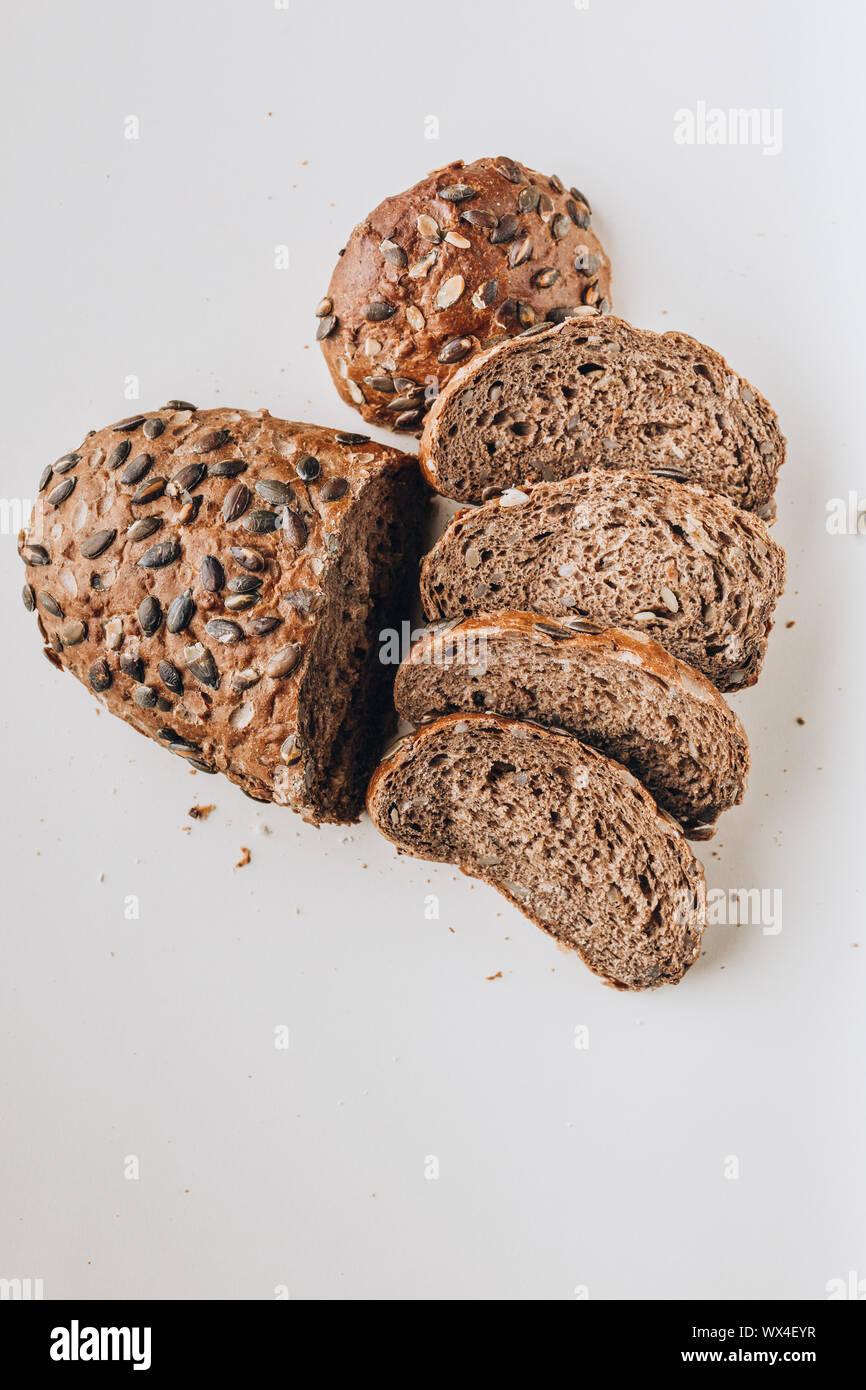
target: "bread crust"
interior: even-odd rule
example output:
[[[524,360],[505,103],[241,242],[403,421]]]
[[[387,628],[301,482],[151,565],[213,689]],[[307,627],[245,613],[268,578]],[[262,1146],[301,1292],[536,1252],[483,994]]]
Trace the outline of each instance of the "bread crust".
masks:
[[[787,447],[774,410],[757,389],[732,369],[722,355],[683,332],[641,330],[616,316],[593,315],[533,329],[483,350],[459,366],[437,397],[425,419],[418,455],[425,478],[437,492],[462,502],[480,503],[486,490],[559,480],[597,465],[609,468],[672,468],[686,481],[727,496],[737,505],[768,520],[775,515],[773,496]],[[591,428],[568,435],[546,423],[526,435],[509,435],[507,422],[495,433],[507,442],[491,458],[478,439],[477,485],[459,484],[453,470],[466,467],[467,446],[460,429],[469,399],[486,375],[506,379],[528,354],[559,354],[566,369],[571,363],[574,398],[559,408],[574,421],[580,420],[582,398],[591,404],[597,377],[581,378],[577,369],[584,359],[599,358],[608,375],[599,374],[604,391],[609,377],[625,380],[635,358],[649,362],[654,370],[662,359],[681,381],[682,409],[677,412],[669,380],[663,393],[667,403],[655,408],[679,423],[662,425],[658,420],[635,421],[630,435],[628,413],[618,407],[602,439]],[[692,409],[696,401],[712,419],[716,438],[693,435]],[[523,391],[517,391],[530,419],[537,415]]]
[[[325,359],[340,396],[370,422],[417,434],[430,401],[455,373],[458,362],[499,336],[511,336],[551,312],[593,304],[610,307],[610,264],[590,224],[590,208],[581,193],[510,159],[485,157],[468,164],[458,160],[428,175],[408,190],[384,200],[354,229],[334,269],[325,300],[320,303],[318,332]],[[461,186],[474,190],[475,197],[449,202],[440,192]],[[370,319],[364,308],[382,304],[393,310],[387,319]],[[480,216],[498,227],[467,221]]]
[[[415,459],[360,436],[343,436],[326,428],[273,418],[267,411],[197,410],[181,402],[90,433],[78,449],[49,469],[21,549],[26,569],[25,603],[33,602],[48,658],[90,687],[104,706],[202,771],[223,773],[255,799],[290,805],[314,823],[325,817],[306,786],[311,753],[299,724],[299,697],[309,677],[314,638],[328,608],[345,529],[367,489],[386,477],[405,489],[407,510],[424,494]]]

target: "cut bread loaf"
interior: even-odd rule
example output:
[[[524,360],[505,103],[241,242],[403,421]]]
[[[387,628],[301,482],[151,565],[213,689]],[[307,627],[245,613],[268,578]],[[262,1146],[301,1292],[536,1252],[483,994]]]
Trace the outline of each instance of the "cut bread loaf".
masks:
[[[706,888],[702,869],[675,823],[660,811],[648,793],[623,767],[569,736],[524,723],[480,714],[456,715],[437,720],[401,741],[373,774],[366,804],[375,825],[401,850],[426,859],[453,863],[468,874],[492,885],[563,946],[575,948],[591,970],[619,989],[641,989],[677,982],[696,959],[706,918]]]
[[[701,671],[721,690],[752,685],[760,672],[775,605],[785,580],[785,556],[760,519],[733,506],[727,499],[669,479],[641,472],[592,470],[567,480],[508,491],[479,507],[459,512],[422,563],[421,590],[426,616],[432,621],[514,609],[557,617],[569,616],[645,632],[678,658]]]
[[[672,470],[675,477],[720,494],[767,519],[774,515],[773,494],[786,451],[775,413],[763,397],[716,352],[682,333],[642,331],[621,320],[594,314],[535,330],[487,349],[458,370],[436,400],[426,421],[419,451],[423,470],[436,491],[463,502],[481,502],[492,490],[563,479],[592,467]]]
[[[90,686],[104,705],[202,772],[222,772],[255,798],[291,805],[312,822],[356,820],[382,738],[392,717],[391,668],[379,660],[379,630],[398,625],[408,613],[418,554],[420,523],[428,494],[414,459],[355,435],[272,418],[267,411],[197,410],[183,401],[93,433],[42,474],[39,504],[20,548],[27,567],[24,604],[36,612],[49,659]]]
[[[354,229],[334,269],[326,297],[319,303],[317,335],[337,391],[365,417],[387,428],[417,433],[431,399],[469,356],[496,339],[520,333],[530,324],[598,307],[609,309],[610,279],[608,259],[590,226],[591,210],[582,192],[506,158],[483,158],[468,164],[458,160],[428,175],[406,191],[384,200]]]
[[[743,726],[715,688],[699,672],[677,660],[646,635],[565,619],[559,622],[516,612],[449,623],[427,631],[414,645],[399,669],[393,691],[398,714],[416,726],[456,712],[486,712],[560,728],[626,766],[647,788],[660,806],[693,832],[712,824],[722,811],[742,801],[749,767],[748,744]]]

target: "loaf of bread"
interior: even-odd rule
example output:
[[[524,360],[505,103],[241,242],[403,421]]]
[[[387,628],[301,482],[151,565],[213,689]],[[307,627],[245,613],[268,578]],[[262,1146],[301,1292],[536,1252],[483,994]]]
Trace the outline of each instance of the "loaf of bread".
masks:
[[[459,501],[478,503],[498,490],[544,481],[558,481],[592,467],[664,470],[667,475],[727,496],[736,504],[769,520],[774,514],[773,494],[786,447],[774,412],[765,399],[716,352],[684,334],[642,331],[617,318],[595,314],[529,330],[524,335],[492,346],[460,367],[440,394],[427,417],[420,445],[421,466],[435,490]]]
[[[578,188],[566,189],[559,178],[544,176],[508,158],[484,158],[467,165],[459,160],[427,176],[408,191],[386,199],[353,231],[333,273],[327,294],[318,307],[317,335],[339,394],[368,420],[391,429],[417,432],[430,401],[462,363],[481,347],[544,320],[556,321],[590,306],[610,308],[610,264],[590,225],[590,204]]]
[[[402,851],[427,859],[447,862],[493,886],[561,944],[576,949],[589,968],[619,989],[641,989],[677,982],[696,959],[706,919],[706,891],[703,872],[675,822],[660,812],[646,790],[621,766],[569,736],[525,723],[479,714],[455,714],[426,725],[397,745],[372,776],[367,803],[373,823]]]
[[[353,821],[358,816],[371,769],[392,716],[392,668],[379,659],[379,630],[398,626],[408,612],[420,545],[419,528],[428,495],[415,460],[360,436],[272,418],[267,411],[201,410],[179,400],[162,409],[140,414],[88,436],[80,447],[45,469],[31,527],[20,543],[26,571],[25,605],[36,612],[49,659],[87,683],[104,705],[202,772],[223,772],[253,798],[291,805],[310,821]]]
[[[479,507],[458,512],[422,565],[421,592],[428,621],[509,610],[529,611],[553,617],[569,616],[647,633],[676,657],[701,671],[721,690],[754,684],[760,672],[775,605],[785,583],[785,556],[760,519],[701,489],[649,473],[593,469],[565,481],[509,490]]]
[[[441,624],[427,631],[415,642],[397,674],[393,696],[400,716],[417,726],[452,713],[486,712],[560,728],[626,766],[650,791],[657,803],[697,838],[708,838],[718,814],[743,800],[749,766],[749,749],[743,726],[713,685],[697,671],[676,659],[645,634],[601,627],[578,619],[551,620],[529,613],[512,612]]]

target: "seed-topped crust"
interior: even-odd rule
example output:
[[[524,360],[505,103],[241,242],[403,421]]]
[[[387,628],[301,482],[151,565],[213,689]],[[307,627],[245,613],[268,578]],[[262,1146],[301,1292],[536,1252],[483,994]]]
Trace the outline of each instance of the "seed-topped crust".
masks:
[[[326,298],[317,306],[317,335],[339,394],[369,421],[417,434],[430,403],[462,363],[483,347],[537,325],[596,308],[606,312],[610,309],[610,265],[591,227],[591,208],[581,191],[503,157],[454,163],[432,173],[407,191],[384,200],[353,232],[334,270]]]
[[[254,798],[291,805],[311,820],[357,818],[368,773],[390,706],[371,626],[397,624],[408,606],[408,587],[417,559],[417,530],[426,494],[415,460],[357,434],[344,444],[332,430],[239,410],[201,410],[181,401],[95,433],[51,470],[74,468],[77,485],[60,503],[38,504],[20,547],[41,632],[49,657],[90,686],[103,704],[203,772],[223,772]],[[119,464],[146,451],[149,477],[172,481],[141,496],[138,469],[124,472]],[[326,762],[340,735],[352,753],[337,772]],[[347,722],[364,722],[366,749],[354,750]],[[337,686],[321,711],[317,699],[322,682]],[[340,632],[352,633],[353,654],[340,656]],[[353,690],[364,687],[360,706],[352,707]],[[340,685],[341,659],[348,662]]]

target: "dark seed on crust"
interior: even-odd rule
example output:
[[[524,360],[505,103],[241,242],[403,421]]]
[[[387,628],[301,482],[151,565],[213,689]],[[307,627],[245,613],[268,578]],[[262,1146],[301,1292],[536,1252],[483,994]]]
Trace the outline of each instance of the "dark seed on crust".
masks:
[[[171,701],[164,697],[157,695],[156,708],[162,712],[167,713],[171,711],[173,707]]]
[[[207,472],[207,465],[203,463],[196,463],[185,466],[172,477],[170,484],[171,495],[176,495],[185,491],[190,492],[201,482]]]
[[[468,208],[461,213],[461,218],[471,225],[494,229],[498,222],[497,216],[491,211],[481,208]]]
[[[333,302],[330,297],[325,297],[319,301],[315,311],[315,317],[322,318],[330,314],[333,308]]]
[[[588,199],[578,188],[573,187],[569,190],[573,199],[582,204],[587,210],[587,211],[591,213],[591,207]]]
[[[518,232],[519,222],[517,217],[509,214],[501,218],[491,233],[490,240],[492,244],[504,244],[510,242]]]
[[[118,443],[108,456],[107,467],[110,471],[114,471],[124,463],[128,457],[131,451],[131,442],[128,438]]]
[[[112,431],[125,432],[132,432],[141,426],[144,422],[144,416],[138,414],[124,419],[116,423],[112,427]]]
[[[255,484],[256,494],[266,502],[274,506],[286,506],[293,500],[293,493],[288,484],[278,479],[263,479]]]
[[[551,623],[541,622],[535,622],[533,625],[534,630],[557,640],[568,640],[575,634],[567,629]]]
[[[681,482],[688,482],[688,474],[682,470],[672,467],[649,468],[645,470],[654,476],[667,478]]]
[[[198,407],[187,401],[179,399],[170,399],[166,404],[166,408],[178,411],[190,411],[195,412]]]
[[[195,608],[190,589],[174,599],[168,609],[166,623],[167,630],[171,633],[179,633],[186,629],[195,612]]]
[[[412,428],[419,423],[421,416],[421,412],[419,409],[405,410],[394,419],[394,428],[398,430],[403,430]]]
[[[597,307],[601,314],[606,314],[610,312],[610,302],[607,297],[603,297],[600,301]]]
[[[566,204],[567,211],[572,222],[578,227],[585,230],[589,228],[591,221],[588,210],[571,199],[569,199]]]
[[[183,681],[181,671],[170,662],[164,659],[158,662],[158,673],[164,685],[173,693],[179,695],[183,693]]]
[[[143,661],[140,657],[128,655],[121,655],[119,662],[119,666],[121,671],[136,682],[140,683],[144,681],[145,673],[145,665]]]
[[[132,458],[121,475],[120,480],[121,484],[130,486],[139,483],[146,474],[152,465],[152,456],[146,452]]]
[[[534,273],[531,283],[535,288],[544,289],[550,288],[559,278],[559,271],[553,267],[545,267]]]
[[[585,247],[576,256],[574,262],[574,267],[579,273],[591,276],[593,276],[597,273],[599,266],[599,261],[597,257],[589,252]]]
[[[151,636],[155,634],[162,622],[162,610],[158,599],[151,595],[147,595],[142,601],[138,609],[138,618],[139,624],[145,636]]]
[[[468,338],[452,338],[442,347],[437,355],[437,361],[442,364],[452,364],[460,361],[468,355],[472,349],[472,340]]]
[[[512,183],[520,183],[524,175],[516,162],[506,157],[500,157],[493,166],[500,175]]]
[[[553,219],[551,226],[551,231],[554,238],[558,240],[564,238],[571,231],[571,224],[569,219],[565,214],[561,214]]]
[[[365,319],[369,322],[380,322],[391,318],[397,312],[397,306],[387,301],[372,301],[363,307],[362,312]]]
[[[171,539],[150,547],[140,558],[137,563],[139,567],[153,569],[166,567],[179,558],[180,548],[177,540]]]
[[[217,618],[209,621],[206,625],[206,631],[209,636],[224,645],[230,645],[241,641],[244,636],[243,630],[239,624],[229,619]]]
[[[393,380],[390,376],[380,376],[366,376],[363,381],[373,389],[385,394],[390,394],[394,392],[395,388]]]
[[[48,494],[47,501],[49,505],[56,507],[66,500],[75,488],[77,479],[74,475],[66,478]]]
[[[56,631],[50,635],[49,641],[53,651],[59,654],[63,651],[63,643],[60,636]]]
[[[218,429],[204,433],[192,446],[194,453],[209,453],[221,448],[232,440],[228,429]]]
[[[298,513],[286,507],[282,515],[282,530],[288,542],[298,550],[302,549],[306,543],[307,537],[307,528]]]
[[[565,191],[565,187],[562,181],[557,175],[554,174],[550,176],[549,181],[550,185],[556,192],[561,193]]]
[[[80,644],[87,637],[87,624],[80,620],[73,620],[65,625],[60,634],[60,638],[64,646],[72,646]]]
[[[274,679],[280,679],[290,674],[295,668],[300,660],[301,648],[297,643],[291,643],[278,651],[270,660],[265,669],[266,675]]]
[[[453,203],[460,203],[468,201],[477,196],[477,190],[465,184],[458,183],[438,189],[438,196],[447,201]]]
[[[326,480],[321,487],[320,494],[321,500],[325,502],[331,502],[339,500],[347,493],[349,485],[347,479],[341,477]]]
[[[340,444],[345,445],[361,445],[370,442],[370,436],[362,434],[349,432],[337,432],[335,435],[335,441]]]
[[[62,475],[68,472],[80,461],[81,457],[78,453],[70,453],[56,460],[53,466],[53,471],[55,475]]]
[[[222,513],[224,521],[228,524],[238,520],[248,508],[252,499],[252,495],[248,487],[244,483],[240,482],[233,485],[227,493],[223,503]]]
[[[540,196],[540,191],[536,185],[530,185],[522,190],[518,196],[518,210],[521,212],[529,212],[533,210],[537,207]]]
[[[244,528],[252,534],[267,534],[278,529],[280,519],[277,512],[261,509],[255,509],[244,518]]]
[[[323,602],[322,595],[315,591],[308,589],[300,589],[285,594],[285,599],[297,612],[306,617],[319,611]]]
[[[202,560],[200,572],[202,586],[207,592],[216,593],[222,589],[225,583],[225,575],[223,567],[219,560],[211,555],[207,555]]]
[[[534,310],[528,305],[523,302],[518,301],[516,305],[516,315],[519,323],[525,330],[536,325],[536,316]]]
[[[104,553],[114,541],[117,534],[116,529],[105,529],[97,532],[84,540],[80,547],[80,553],[84,558],[93,559]]]
[[[242,567],[251,572],[261,572],[265,566],[264,557],[257,551],[241,547],[232,547],[230,552],[233,557]]]
[[[211,653],[200,644],[196,644],[186,649],[187,666],[190,672],[198,682],[213,689],[219,688],[219,676],[214,659]]]
[[[49,464],[45,468],[40,476],[38,487],[38,492],[42,492],[47,485],[54,473],[54,466]]]
[[[46,548],[38,544],[27,544],[22,548],[20,554],[26,565],[31,566],[44,566],[50,564],[50,557]]]
[[[218,461],[210,466],[209,471],[210,478],[221,477],[235,477],[247,470],[247,464],[241,459],[235,459],[231,460],[224,460]]]
[[[299,477],[303,480],[308,482],[314,480],[320,474],[320,464],[318,459],[311,455],[306,455],[299,460],[296,466],[296,470]]]
[[[132,505],[143,505],[156,500],[164,494],[167,484],[167,479],[159,476],[148,479],[139,486],[131,499]]]
[[[317,341],[321,341],[329,337],[336,327],[338,323],[338,319],[336,315],[330,314],[320,318],[316,330],[315,336]]]
[[[29,584],[25,584],[22,589],[22,598],[24,605],[28,612],[33,612],[36,606],[36,602],[33,588]]]
[[[532,239],[528,234],[524,234],[517,240],[512,242],[508,255],[509,264],[514,268],[531,258],[532,252]]]
[[[408,257],[406,252],[401,246],[386,238],[380,244],[379,249],[384,259],[390,264],[398,268],[405,268],[408,264]]]
[[[63,665],[58,655],[51,649],[46,647],[42,649],[45,657],[56,669],[63,670]]]
[[[261,596],[260,591],[257,590],[246,593],[235,593],[225,600],[225,608],[231,612],[242,612],[248,610],[260,602]]]
[[[546,317],[547,321],[553,323],[558,323],[562,322],[567,318],[573,316],[575,311],[573,306],[566,306],[556,306],[547,312]]]
[[[39,606],[54,617],[61,618],[64,616],[62,608],[54,596],[49,591],[43,590],[38,593],[37,599]]]
[[[248,632],[251,636],[258,637],[267,635],[281,625],[282,620],[279,616],[273,615],[264,615],[251,619],[248,624]]]
[[[160,529],[163,524],[162,520],[155,516],[148,516],[140,519],[131,525],[127,532],[127,539],[133,543],[140,542],[148,538]]]
[[[498,281],[494,278],[483,283],[479,288],[477,292],[477,298],[484,306],[489,307],[493,304],[498,293]]]
[[[156,416],[145,421],[143,428],[143,435],[150,440],[156,439],[164,432],[165,426],[163,421]]]
[[[99,658],[89,668],[88,677],[91,688],[97,693],[103,693],[111,687],[113,678],[108,664],[104,658]]]
[[[153,688],[142,684],[138,684],[133,691],[133,700],[141,709],[147,709],[155,707],[157,703],[157,693]]]
[[[263,578],[254,574],[244,574],[246,575],[236,576],[231,578],[228,586],[230,592],[246,594],[253,593],[257,593],[260,589],[263,582]]]

